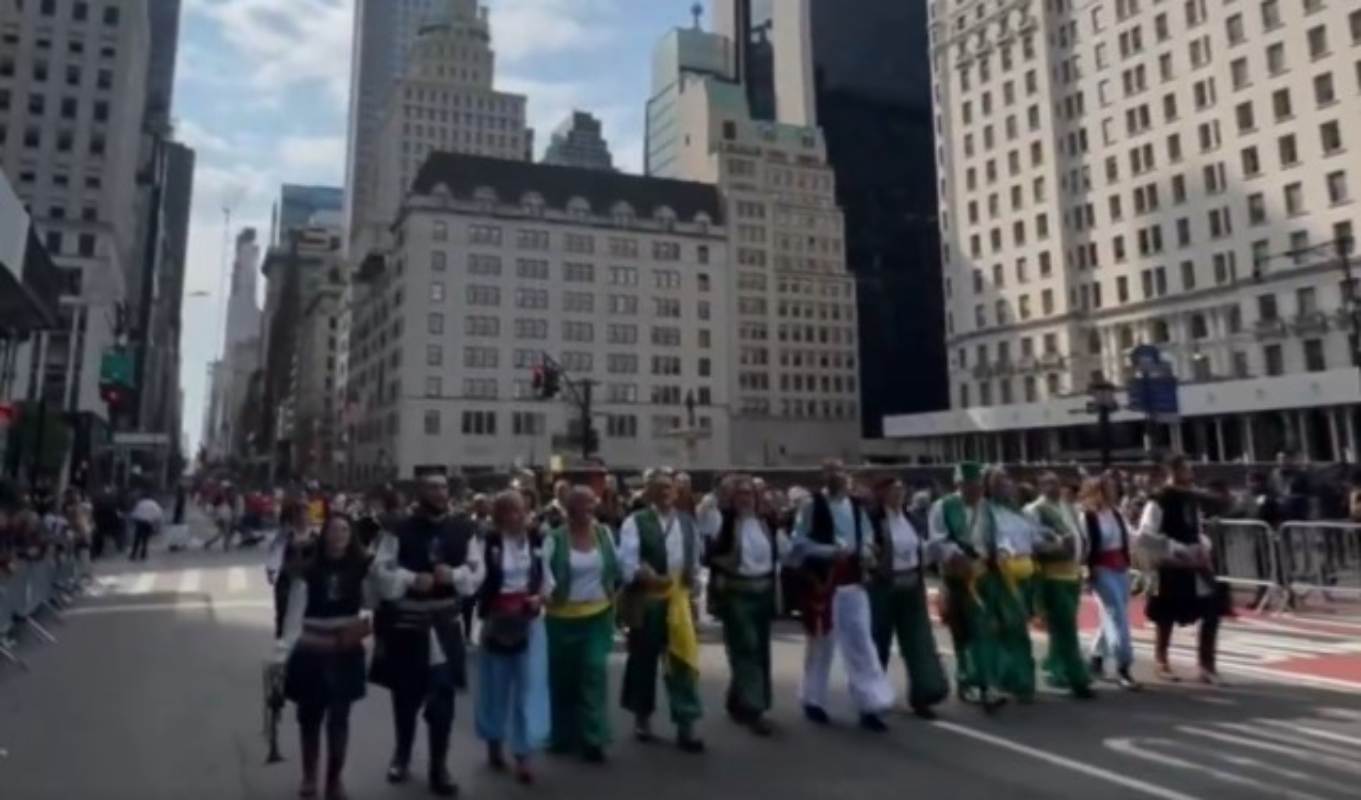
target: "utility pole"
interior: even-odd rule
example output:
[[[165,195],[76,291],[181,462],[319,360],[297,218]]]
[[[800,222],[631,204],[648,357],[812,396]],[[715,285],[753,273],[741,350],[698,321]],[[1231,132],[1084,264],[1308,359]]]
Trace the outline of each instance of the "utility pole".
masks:
[[[592,378],[572,379],[563,367],[545,351],[540,354],[541,363],[533,369],[533,387],[539,399],[554,399],[565,389],[568,401],[575,405],[579,414],[582,459],[588,462],[598,449],[599,439],[593,427],[593,398],[595,382]]]

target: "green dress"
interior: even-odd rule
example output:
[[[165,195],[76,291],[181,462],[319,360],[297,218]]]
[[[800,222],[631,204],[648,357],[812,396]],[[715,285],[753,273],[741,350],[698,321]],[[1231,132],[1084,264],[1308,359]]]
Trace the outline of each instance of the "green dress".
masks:
[[[1078,624],[1081,596],[1081,576],[1079,562],[1082,540],[1079,518],[1075,512],[1045,498],[1039,498],[1026,509],[1040,524],[1066,540],[1065,554],[1040,557],[1038,587],[1039,606],[1048,630],[1049,650],[1043,664],[1046,682],[1057,688],[1079,691],[1090,687],[1091,677],[1082,654]]]

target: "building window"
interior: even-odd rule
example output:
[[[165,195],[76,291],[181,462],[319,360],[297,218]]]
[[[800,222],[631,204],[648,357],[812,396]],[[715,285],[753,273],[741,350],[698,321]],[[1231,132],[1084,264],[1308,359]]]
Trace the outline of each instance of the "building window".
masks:
[[[1346,172],[1340,170],[1329,173],[1326,178],[1329,200],[1332,205],[1339,205],[1350,201]]]
[[[441,345],[427,345],[427,366],[442,366],[443,362],[443,353]]]
[[[1323,24],[1309,30],[1307,34],[1307,39],[1311,58],[1316,60],[1325,56],[1329,53],[1326,28]]]
[[[441,376],[428,376],[426,380],[426,389],[425,393],[427,398],[438,398],[442,396],[442,380]]]
[[[432,409],[425,411],[424,418],[424,428],[426,435],[433,436],[438,436],[441,432],[441,424],[440,411]]]
[[[496,411],[463,411],[462,416],[462,434],[470,436],[496,436]]]
[[[1263,347],[1263,354],[1265,366],[1265,371],[1268,376],[1279,376],[1284,374],[1284,361],[1282,347],[1278,344],[1270,344]]]

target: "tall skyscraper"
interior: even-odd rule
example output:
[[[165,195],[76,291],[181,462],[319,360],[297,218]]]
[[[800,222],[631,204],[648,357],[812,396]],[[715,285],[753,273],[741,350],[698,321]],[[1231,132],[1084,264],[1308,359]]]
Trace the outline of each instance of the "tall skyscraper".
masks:
[[[591,169],[613,170],[612,156],[607,143],[602,134],[601,121],[589,112],[575,111],[554,130],[543,159],[544,163],[562,166],[573,166]]]
[[[376,191],[376,156],[378,141],[396,82],[406,71],[408,55],[421,27],[437,9],[449,0],[355,0],[345,183],[345,227],[348,232],[355,228],[355,209],[366,206]],[[464,6],[476,6],[476,0],[460,0]]]
[[[338,187],[284,184],[281,189],[274,229],[272,245],[279,245],[287,242],[289,232],[306,228],[315,224],[341,224],[345,199],[344,190]]]
[[[29,209],[49,253],[67,278],[61,311],[64,330],[50,335],[41,381],[45,397],[66,409],[107,421],[107,409],[98,392],[101,357],[125,330],[128,320],[120,310],[129,299],[130,276],[139,269],[144,255],[139,214],[147,207],[139,200],[137,173],[143,162],[143,130],[148,99],[149,57],[153,39],[147,0],[129,0],[117,4],[0,3],[0,27],[7,32],[0,56],[0,163]]]
[[[747,15],[725,21],[727,13],[750,13],[745,2],[716,4],[716,33],[695,28],[675,30],[663,37],[654,54],[653,94],[647,109],[647,162],[653,175],[716,183],[725,203],[733,265],[725,276],[725,290],[734,304],[727,337],[738,356],[730,361],[734,408],[732,455],[735,464],[763,465],[814,462],[828,455],[856,458],[860,441],[856,298],[853,281],[846,270],[843,217],[836,201],[836,180],[826,158],[826,146],[811,106],[811,65],[789,63],[790,55],[808,57],[809,16],[807,2],[796,0],[771,4],[773,62],[784,70],[772,86],[775,119],[756,119],[749,85],[742,83],[743,65],[751,63],[736,35]]]
[[[255,229],[246,227],[237,236],[231,276],[231,285],[228,301],[224,342],[224,352],[229,353],[236,346],[260,335],[261,313],[257,296],[257,279],[261,250],[256,240],[257,236]]]
[[[1152,443],[1213,459],[1266,460],[1291,447],[1314,459],[1356,459],[1358,384],[1350,309],[1356,301],[1343,267],[1360,221],[1353,201],[1361,170],[1347,153],[1358,144],[1361,14],[1354,4],[1314,2],[1184,3],[1031,4],[982,18],[969,6],[935,0],[930,5],[944,281],[952,412],[889,419],[887,433],[917,439],[936,456],[1055,460],[1095,455],[1099,445],[1087,397],[1107,380],[1122,388],[1138,373],[1169,373],[1180,380],[1179,415],[1151,424]],[[1119,413],[1113,428],[1115,449],[1143,450],[1144,422],[1133,414]],[[1124,406],[1141,401],[1137,393],[1115,397]]]

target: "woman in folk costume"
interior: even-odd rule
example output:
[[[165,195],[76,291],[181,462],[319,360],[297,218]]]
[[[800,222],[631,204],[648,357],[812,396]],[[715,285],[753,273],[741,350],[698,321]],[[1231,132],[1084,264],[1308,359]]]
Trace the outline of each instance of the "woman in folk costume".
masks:
[[[686,753],[702,753],[705,743],[695,735],[694,726],[703,714],[698,684],[699,654],[691,595],[697,584],[700,543],[691,518],[675,509],[675,487],[670,473],[659,469],[648,476],[647,505],[629,516],[620,530],[619,562],[626,589],[619,606],[628,628],[628,652],[622,690],[622,706],[635,716],[635,738],[642,742],[655,741],[650,722],[656,707],[657,666],[665,659],[665,683],[672,720],[678,728],[677,745]]]
[[[565,495],[565,524],[551,532],[544,544],[544,559],[554,583],[547,610],[552,729],[551,750],[560,753],[578,752],[589,762],[602,764],[611,736],[607,703],[608,659],[613,647],[615,625],[613,599],[621,584],[619,563],[610,530],[595,521],[595,496],[587,486],[576,486]]]
[[[325,797],[329,800],[343,800],[346,796],[341,777],[346,760],[351,705],[366,694],[364,641],[371,631],[369,620],[362,616],[372,561],[360,545],[347,518],[333,515],[324,524],[320,543],[311,540],[290,584],[291,593],[279,646],[288,655],[284,688],[285,696],[297,705],[301,739],[303,778],[300,797],[316,797],[323,720],[326,726],[327,760]]]
[[[1038,566],[1037,593],[1039,606],[1044,618],[1049,638],[1049,651],[1044,663],[1045,677],[1051,686],[1069,690],[1077,699],[1091,699],[1095,697],[1090,687],[1091,679],[1082,654],[1078,630],[1078,616],[1081,599],[1081,566],[1085,552],[1083,530],[1078,509],[1063,498],[1063,490],[1057,475],[1047,471],[1039,480],[1040,496],[1026,508],[1026,512],[1045,532],[1036,545],[1035,558]]]
[[[1087,561],[1090,582],[1100,610],[1100,628],[1091,648],[1090,671],[1097,678],[1104,676],[1107,659],[1115,660],[1118,684],[1126,690],[1138,690],[1140,687],[1131,674],[1134,656],[1129,615],[1131,554],[1129,528],[1118,506],[1119,491],[1116,477],[1108,473],[1099,478],[1089,479],[1084,483],[1081,496],[1084,525],[1088,542]]]
[[[539,537],[530,531],[527,508],[520,492],[506,491],[493,501],[492,528],[486,532],[482,545],[486,575],[479,594],[479,611],[483,621],[480,645],[475,728],[487,745],[489,763],[495,771],[505,771],[504,747],[508,743],[515,761],[515,775],[522,784],[533,783],[530,755],[548,740],[550,723],[547,642],[542,612],[546,599],[553,593],[553,575],[545,569]]]
[[[1166,485],[1154,492],[1143,511],[1138,530],[1138,549],[1142,556],[1156,567],[1156,578],[1147,600],[1146,615],[1156,626],[1155,656],[1159,678],[1170,681],[1179,680],[1169,664],[1169,651],[1173,627],[1199,623],[1198,660],[1201,682],[1213,685],[1221,683],[1216,668],[1217,635],[1224,597],[1215,575],[1210,540],[1200,533],[1200,506],[1207,499],[1193,489],[1191,468],[1183,455],[1168,457]]]
[[[949,696],[949,684],[940,661],[930,621],[924,575],[926,563],[925,542],[926,519],[908,510],[906,486],[898,478],[885,478],[876,488],[877,504],[870,514],[874,527],[878,567],[869,585],[873,620],[872,629],[880,663],[887,669],[895,634],[909,681],[909,704],[917,716],[926,719],[936,718],[931,708]]]
[[[995,560],[996,523],[993,506],[983,497],[982,467],[974,462],[962,462],[956,467],[955,480],[957,491],[938,500],[931,508],[929,516],[929,552],[943,564],[945,613],[955,650],[957,690],[962,701],[980,704],[990,714],[1007,702],[999,693],[1001,660],[997,619],[1003,596],[1009,594],[996,569]]]
[[[818,725],[829,724],[827,707],[830,671],[835,653],[839,650],[845,662],[849,692],[860,717],[860,726],[875,733],[888,730],[881,716],[894,705],[894,689],[880,662],[873,642],[870,603],[865,583],[873,564],[873,526],[860,503],[848,495],[848,477],[842,462],[830,459],[823,466],[825,488],[802,506],[796,519],[793,555],[805,571],[809,584],[803,616],[807,637],[801,698],[806,719]]]
[[[993,597],[993,611],[1000,648],[1000,686],[1021,702],[1032,702],[1035,694],[1035,665],[1029,631],[1029,621],[1035,615],[1037,592],[1035,548],[1045,532],[1020,507],[1018,487],[1001,467],[992,467],[984,475],[985,494],[993,509],[995,539],[992,559],[993,568],[1001,579],[1001,590]]]
[[[773,703],[771,680],[771,628],[776,611],[780,564],[789,549],[787,536],[770,528],[760,514],[755,484],[748,476],[724,481],[732,505],[721,509],[718,529],[714,531],[708,544],[709,563],[712,571],[710,590],[713,594],[715,611],[723,625],[725,650],[730,664],[731,678],[727,694],[727,710],[732,718],[759,736],[770,736],[774,728],[766,717]]]

